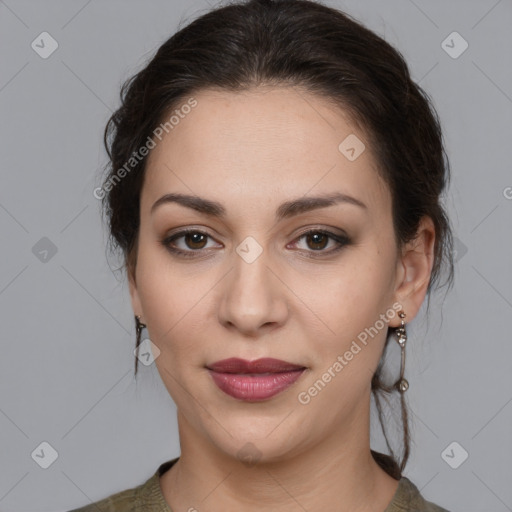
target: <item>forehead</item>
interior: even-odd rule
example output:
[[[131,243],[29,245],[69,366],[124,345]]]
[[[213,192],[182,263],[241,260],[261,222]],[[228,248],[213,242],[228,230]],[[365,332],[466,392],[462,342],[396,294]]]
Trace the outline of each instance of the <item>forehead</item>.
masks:
[[[352,195],[377,208],[385,207],[390,198],[387,189],[380,180],[370,144],[365,134],[345,111],[322,98],[295,87],[275,87],[264,86],[241,92],[207,89],[192,95],[196,103],[193,108],[180,108],[188,102],[188,97],[174,107],[164,121],[174,113],[172,128],[168,128],[148,157],[141,208],[146,209],[164,193],[178,191],[224,201],[243,197],[246,202],[286,198],[322,192],[340,192]]]

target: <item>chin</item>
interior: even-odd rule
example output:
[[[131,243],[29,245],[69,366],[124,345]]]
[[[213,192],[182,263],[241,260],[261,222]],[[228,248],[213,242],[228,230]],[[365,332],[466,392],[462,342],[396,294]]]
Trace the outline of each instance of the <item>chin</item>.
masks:
[[[299,432],[307,438],[307,434],[296,425],[285,421],[286,425],[282,422],[286,414],[279,415],[279,418],[258,418],[246,415],[238,421],[226,421],[222,423],[222,427],[216,424],[214,431],[210,431],[211,423],[202,426],[207,430],[208,439],[221,451],[230,457],[238,460],[249,467],[258,463],[274,463],[291,457],[300,451],[300,447],[306,443],[306,438],[302,442],[293,434]]]

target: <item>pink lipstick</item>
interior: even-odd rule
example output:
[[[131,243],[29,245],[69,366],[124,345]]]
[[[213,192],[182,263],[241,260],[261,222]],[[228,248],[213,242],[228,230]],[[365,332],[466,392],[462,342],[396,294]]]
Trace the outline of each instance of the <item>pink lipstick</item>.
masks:
[[[265,358],[249,361],[237,358],[230,358],[207,365],[209,372],[217,386],[224,392],[234,398],[246,401],[260,401],[268,399],[283,391],[293,384],[302,374],[306,367],[271,358]]]

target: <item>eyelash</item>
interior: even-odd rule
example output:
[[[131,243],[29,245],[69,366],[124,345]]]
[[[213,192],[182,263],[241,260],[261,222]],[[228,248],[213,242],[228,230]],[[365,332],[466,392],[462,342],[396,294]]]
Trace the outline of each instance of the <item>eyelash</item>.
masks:
[[[338,247],[327,251],[322,249],[316,250],[309,250],[305,252],[309,253],[306,257],[316,258],[331,255],[338,252],[346,246],[350,244],[351,240],[345,235],[339,235],[329,231],[321,229],[312,229],[299,235],[294,241],[298,241],[312,234],[320,234],[324,235],[338,243]],[[189,234],[200,234],[212,239],[208,233],[195,229],[185,229],[161,240],[161,244],[171,253],[180,257],[191,258],[198,257],[198,253],[203,252],[203,249],[193,249],[186,251],[171,246],[171,243]]]

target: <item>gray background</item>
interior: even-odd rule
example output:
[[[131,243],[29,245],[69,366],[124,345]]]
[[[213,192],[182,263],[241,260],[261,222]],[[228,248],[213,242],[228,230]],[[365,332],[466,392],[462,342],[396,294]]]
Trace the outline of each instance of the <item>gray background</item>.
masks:
[[[162,462],[179,454],[174,405],[162,384],[155,366],[141,366],[137,381],[133,376],[133,320],[127,286],[105,253],[106,236],[99,218],[99,202],[92,193],[106,159],[102,144],[103,127],[117,105],[120,84],[140,68],[161,43],[185,23],[211,7],[205,1],[31,1],[0,0],[0,137],[1,145],[0,228],[1,232],[0,301],[1,330],[0,385],[0,511],[63,511],[144,482]],[[405,473],[429,499],[454,512],[503,512],[512,510],[512,437],[512,348],[510,326],[512,315],[512,142],[512,1],[468,0],[329,1],[359,19],[398,48],[408,61],[413,77],[430,93],[441,116],[454,178],[446,201],[457,239],[456,286],[443,302],[444,290],[433,297],[430,320],[422,313],[410,324],[406,374],[411,386],[407,394],[412,412],[413,453]],[[48,59],[42,59],[30,45],[43,30],[49,32],[60,46]],[[440,45],[452,31],[458,31],[470,46],[455,60]],[[469,458],[455,470],[440,455],[454,441],[469,453]],[[49,443],[59,455],[50,467],[42,469],[31,456],[43,441]],[[46,236],[58,251],[43,258],[40,245]],[[375,449],[384,449],[378,431],[371,442]],[[461,448],[455,447],[451,460],[460,458]]]

